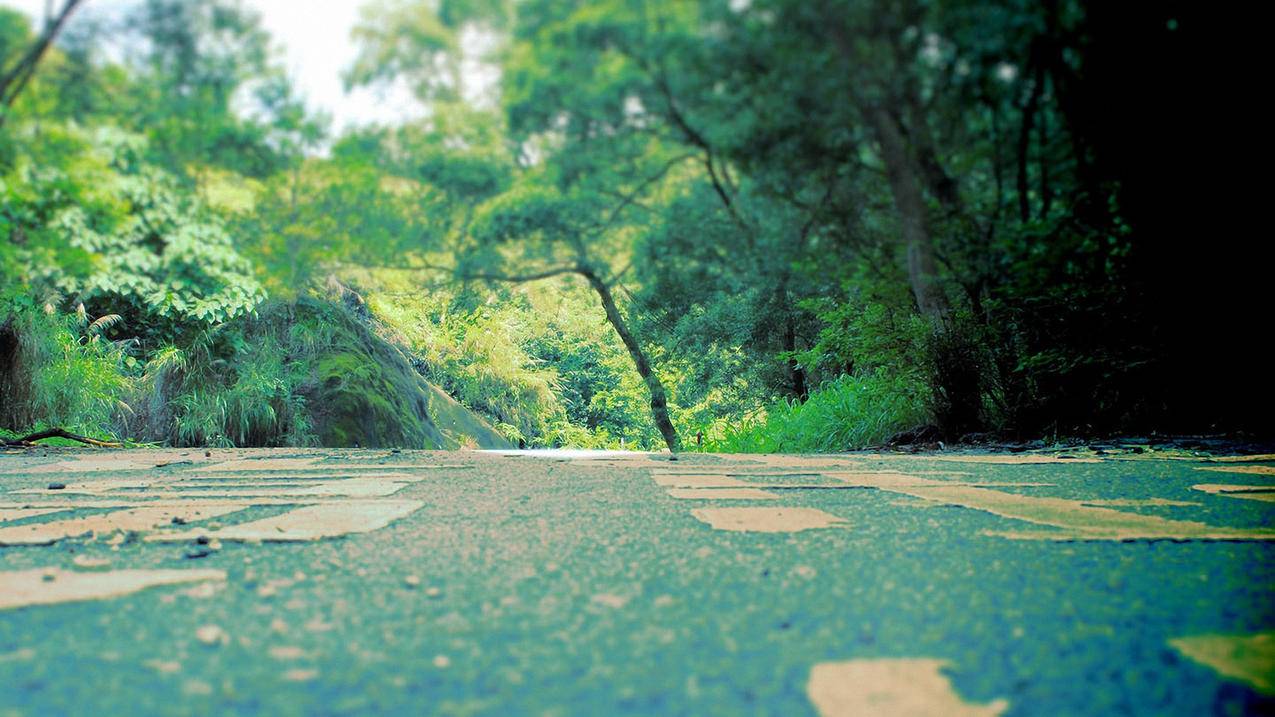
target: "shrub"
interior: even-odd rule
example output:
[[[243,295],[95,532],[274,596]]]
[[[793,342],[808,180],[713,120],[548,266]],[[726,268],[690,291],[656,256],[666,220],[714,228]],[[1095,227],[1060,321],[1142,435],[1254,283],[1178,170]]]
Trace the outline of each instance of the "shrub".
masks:
[[[780,400],[764,408],[734,419],[719,419],[704,429],[704,449],[713,452],[766,453],[779,452],[831,452],[860,449],[883,443],[895,433],[924,423],[927,417],[928,392],[923,381],[912,379],[844,375],[824,384],[803,403],[792,400]]]

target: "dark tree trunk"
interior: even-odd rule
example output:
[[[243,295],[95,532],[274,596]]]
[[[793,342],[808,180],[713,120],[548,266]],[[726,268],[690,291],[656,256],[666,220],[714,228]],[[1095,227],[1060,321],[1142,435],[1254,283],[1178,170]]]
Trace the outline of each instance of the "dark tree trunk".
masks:
[[[41,34],[31,48],[10,68],[0,75],[0,127],[4,124],[8,111],[30,80],[38,64],[75,9],[84,0],[67,0],[58,14],[49,20]]]
[[[796,346],[796,335],[793,315],[791,311],[787,311],[785,318],[785,328],[783,340],[783,350],[788,356],[787,363],[791,392],[797,399],[803,402],[808,399],[808,389],[803,368],[795,358]]]
[[[653,419],[671,453],[676,454],[681,450],[680,440],[669,415],[665,390],[658,376],[651,367],[649,361],[635,336],[631,332],[617,306],[610,288],[607,283],[589,269],[584,268],[577,270],[589,283],[601,299],[608,321],[615,330],[628,350],[637,371],[645,383],[650,394],[650,406]]]
[[[909,282],[919,310],[926,317],[940,324],[949,315],[949,306],[937,278],[937,266],[932,238],[927,225],[926,210],[919,174],[895,118],[880,105],[872,105],[864,108],[864,112],[877,140],[894,202],[901,236],[906,251]]]
[[[1021,120],[1017,148],[1017,191],[1020,220],[1025,223],[1031,218],[1029,191],[1029,156],[1032,131],[1044,85],[1044,72],[1038,65],[1032,81],[1032,89],[1021,111]]]

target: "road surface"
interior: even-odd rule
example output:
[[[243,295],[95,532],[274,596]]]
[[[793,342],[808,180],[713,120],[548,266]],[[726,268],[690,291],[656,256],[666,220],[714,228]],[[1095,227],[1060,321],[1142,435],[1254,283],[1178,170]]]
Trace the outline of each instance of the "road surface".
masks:
[[[34,450],[0,453],[0,715],[373,714],[1193,715],[1271,713],[1275,701],[1275,456],[1207,457],[1147,452],[792,456],[740,456],[580,453],[293,450]]]

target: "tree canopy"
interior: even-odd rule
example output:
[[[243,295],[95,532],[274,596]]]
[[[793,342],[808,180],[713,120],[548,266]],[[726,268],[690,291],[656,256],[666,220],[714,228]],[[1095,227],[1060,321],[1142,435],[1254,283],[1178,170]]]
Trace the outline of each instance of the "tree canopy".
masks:
[[[949,441],[989,434],[1031,437],[1138,431],[1269,430],[1259,394],[1271,391],[1259,361],[1216,349],[1218,342],[1252,328],[1264,265],[1224,218],[1206,219],[1199,197],[1223,206],[1205,139],[1230,147],[1220,119],[1202,107],[1215,90],[1200,77],[1225,70],[1219,56],[1202,53],[1222,27],[1210,13],[1181,3],[1131,7],[1078,0],[442,0],[375,0],[350,32],[359,53],[342,78],[348,87],[406,87],[423,109],[417,117],[335,131],[291,83],[258,16],[237,1],[144,0],[130,12],[119,52],[106,52],[107,21],[87,2],[68,2],[40,29],[14,11],[0,11],[0,310],[15,368],[0,383],[0,425],[64,422],[129,438],[181,433],[132,427],[156,391],[178,391],[177,415],[146,409],[175,425],[194,425],[184,407],[272,405],[273,430],[201,426],[180,435],[233,442],[319,440],[298,417],[323,373],[288,372],[289,355],[323,364],[322,312],[295,308],[310,299],[341,305],[408,356],[419,373],[523,444],[772,450],[841,450],[875,444],[923,426]],[[75,347],[61,365],[34,349],[37,335]],[[70,405],[57,380],[96,396]]]

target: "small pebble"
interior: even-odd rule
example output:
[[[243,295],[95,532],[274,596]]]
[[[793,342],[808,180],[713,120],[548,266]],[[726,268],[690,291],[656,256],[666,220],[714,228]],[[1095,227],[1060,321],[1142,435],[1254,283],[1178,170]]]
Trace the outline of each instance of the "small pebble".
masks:
[[[436,598],[441,597],[442,593],[441,589],[435,586],[431,586],[425,590],[425,596],[432,598]]]
[[[415,588],[421,584],[421,580],[418,576],[414,575],[409,575],[404,578],[404,583],[409,587]]]
[[[229,636],[223,629],[215,625],[205,625],[196,630],[196,638],[202,643],[206,645],[214,645],[227,644],[229,641]]]
[[[444,669],[450,666],[451,662],[447,656],[439,654],[433,658],[433,665],[437,668]]]
[[[209,684],[201,680],[193,679],[185,682],[182,688],[183,693],[190,696],[207,696],[213,694],[213,687]]]

